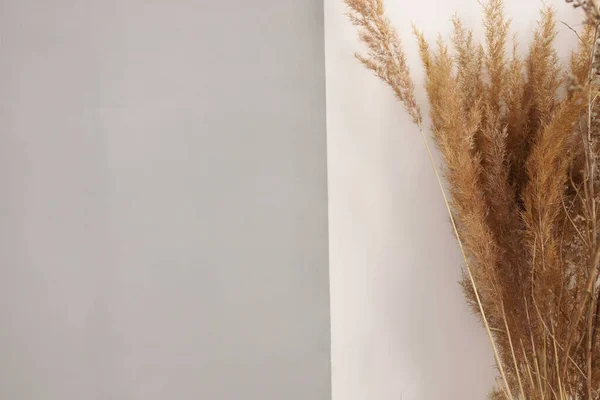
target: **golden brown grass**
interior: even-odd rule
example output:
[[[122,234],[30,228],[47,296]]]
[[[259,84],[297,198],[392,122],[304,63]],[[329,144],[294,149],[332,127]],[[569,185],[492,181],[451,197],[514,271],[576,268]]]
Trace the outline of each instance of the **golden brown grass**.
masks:
[[[441,39],[431,47],[422,33],[414,29],[426,77],[425,86],[430,107],[431,133],[446,162],[442,173],[448,184],[448,195],[444,191],[440,176],[433,164],[465,262],[465,272],[462,284],[467,301],[481,318],[492,344],[500,377],[490,398],[534,400],[600,399],[600,295],[600,247],[599,228],[600,178],[596,172],[600,149],[600,124],[597,119],[600,78],[600,13],[596,0],[566,0],[575,7],[582,9],[586,27],[577,34],[579,44],[567,66],[560,65],[553,43],[558,28],[554,10],[546,5],[542,8],[536,31],[525,56],[521,58],[516,37],[511,37],[510,24],[504,14],[502,0],[487,0],[482,7],[485,36],[483,43],[478,43],[457,16],[453,18],[454,33],[449,44]],[[414,86],[400,39],[386,16],[382,0],[345,0],[350,9],[349,18],[358,27],[361,40],[367,45],[367,55],[356,55],[362,64],[391,87],[422,135],[433,163],[424,128],[423,116],[414,96]]]

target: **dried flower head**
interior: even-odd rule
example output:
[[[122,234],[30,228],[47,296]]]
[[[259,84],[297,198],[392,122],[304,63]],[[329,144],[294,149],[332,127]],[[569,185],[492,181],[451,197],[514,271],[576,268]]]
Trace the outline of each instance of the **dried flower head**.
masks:
[[[352,11],[347,15],[354,25],[358,27],[361,40],[367,45],[368,51],[366,57],[357,53],[356,56],[363,65],[372,71],[392,88],[397,97],[403,104],[415,124],[421,124],[422,120],[421,112],[414,95],[414,86],[400,39],[385,15],[383,0],[347,0],[346,3]]]
[[[574,8],[581,8],[584,12],[587,18],[586,22],[592,25],[598,25],[600,22],[600,9],[599,11],[597,0],[566,0],[566,3],[572,4]]]

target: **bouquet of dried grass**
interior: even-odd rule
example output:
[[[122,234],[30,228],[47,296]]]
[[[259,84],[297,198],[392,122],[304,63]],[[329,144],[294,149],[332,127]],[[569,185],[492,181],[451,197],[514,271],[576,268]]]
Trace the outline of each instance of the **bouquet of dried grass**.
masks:
[[[553,44],[557,23],[553,9],[544,6],[534,37],[524,58],[519,57],[515,40],[510,53],[507,49],[510,26],[504,15],[502,0],[488,0],[483,6],[484,44],[476,43],[471,32],[455,16],[452,49],[440,38],[433,49],[418,30],[414,28],[426,77],[425,87],[430,105],[431,131],[445,161],[444,175],[450,191],[447,198],[438,174],[438,179],[465,262],[463,286],[466,298],[481,319],[491,340],[499,373],[498,386],[490,396],[495,399],[600,399],[600,274],[600,239],[599,234],[600,175],[597,171],[600,149],[600,37],[600,12],[596,0],[566,0],[585,13],[585,29],[578,34],[579,47],[572,55],[569,66],[560,66]],[[384,13],[383,0],[345,0],[350,9],[349,16],[367,47],[367,55],[356,55],[360,62],[391,87],[421,133],[429,151],[423,128],[423,117],[414,95],[414,87],[400,40]]]

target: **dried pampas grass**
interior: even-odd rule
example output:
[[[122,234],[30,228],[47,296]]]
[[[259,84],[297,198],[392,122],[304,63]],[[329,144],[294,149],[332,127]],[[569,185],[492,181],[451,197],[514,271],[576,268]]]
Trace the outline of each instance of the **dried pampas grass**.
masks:
[[[465,262],[465,272],[462,284],[467,301],[480,317],[491,341],[499,373],[499,383],[490,396],[495,399],[559,400],[570,399],[600,399],[600,307],[599,284],[600,250],[599,225],[600,179],[598,172],[600,125],[598,121],[600,73],[600,12],[596,0],[567,0],[572,6],[582,9],[586,27],[578,34],[579,44],[567,66],[560,65],[553,43],[558,27],[553,8],[544,6],[526,56],[521,57],[504,13],[502,0],[489,0],[483,4],[484,43],[479,44],[457,16],[453,19],[454,33],[449,44],[440,39],[432,47],[418,29],[414,29],[426,78],[425,87],[429,102],[432,135],[445,160],[443,175],[449,187],[447,195],[428,146],[422,112],[415,99],[414,88],[401,41],[385,14],[383,0],[345,0],[350,10],[349,15],[367,49],[366,54],[356,56],[363,65],[391,87],[423,137],[432,161]]]

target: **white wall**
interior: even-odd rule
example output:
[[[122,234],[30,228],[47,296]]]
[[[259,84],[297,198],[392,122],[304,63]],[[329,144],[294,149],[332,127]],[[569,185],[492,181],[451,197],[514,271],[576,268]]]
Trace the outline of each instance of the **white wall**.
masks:
[[[256,5],[246,1],[166,0],[0,0],[0,301],[0,399],[16,400],[326,400],[330,398],[329,301],[328,295],[325,100],[322,0],[265,0]]]
[[[329,198],[333,400],[400,399],[406,400],[463,399],[483,399],[492,385],[495,374],[492,354],[485,333],[465,305],[459,285],[461,258],[452,234],[444,206],[420,136],[388,88],[360,66],[352,54],[361,48],[354,29],[345,18],[346,9],[341,0],[325,0],[325,17]],[[480,10],[476,0],[389,1],[387,13],[403,39],[422,106],[427,102],[422,88],[423,76],[409,22],[413,21],[434,41],[438,32],[448,35],[451,30],[450,17],[456,10],[468,25],[480,32]],[[513,26],[524,35],[521,42],[526,43],[531,35],[541,1],[506,0],[508,15],[513,18]],[[574,25],[578,25],[578,15],[560,0],[547,1],[558,8],[560,18]],[[576,40],[571,32],[562,27],[558,42],[563,54]]]

